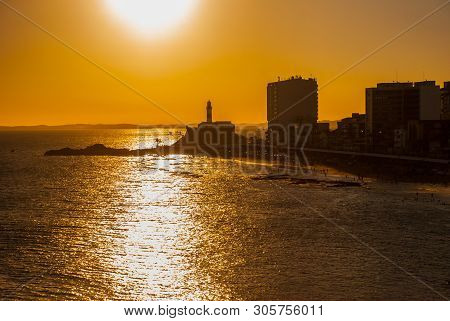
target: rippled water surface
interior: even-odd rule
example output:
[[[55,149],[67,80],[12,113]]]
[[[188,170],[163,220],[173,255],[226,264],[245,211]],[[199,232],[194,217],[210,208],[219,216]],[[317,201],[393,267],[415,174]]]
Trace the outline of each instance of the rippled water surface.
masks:
[[[296,185],[287,180],[274,181],[253,179],[260,167],[251,162],[183,156],[151,156],[140,158],[92,157],[44,158],[45,150],[66,147],[85,147],[96,142],[115,147],[137,148],[143,144],[150,145],[160,136],[166,143],[176,139],[166,130],[100,130],[96,131],[0,132],[0,299],[13,300],[151,300],[158,299],[207,300],[422,300],[441,300],[450,296],[450,206],[450,191],[449,187],[420,184],[396,184],[370,182],[364,187],[333,188],[321,185]]]

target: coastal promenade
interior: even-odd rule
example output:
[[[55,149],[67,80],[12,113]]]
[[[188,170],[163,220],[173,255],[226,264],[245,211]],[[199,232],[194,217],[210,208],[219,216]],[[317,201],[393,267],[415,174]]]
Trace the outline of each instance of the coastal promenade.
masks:
[[[410,156],[396,155],[383,154],[375,153],[366,153],[354,152],[323,149],[307,148],[303,148],[303,152],[304,151],[309,152],[313,152],[333,154],[344,155],[354,156],[369,157],[385,159],[401,160],[408,161],[425,162],[429,163],[442,164],[449,164],[450,160],[419,157]],[[302,150],[299,147],[294,150]]]

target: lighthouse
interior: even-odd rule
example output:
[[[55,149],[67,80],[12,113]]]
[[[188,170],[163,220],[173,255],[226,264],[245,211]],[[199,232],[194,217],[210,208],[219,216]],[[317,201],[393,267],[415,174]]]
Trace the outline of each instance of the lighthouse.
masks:
[[[197,128],[192,127],[188,127],[185,139],[185,144],[190,145],[194,145],[201,148],[210,147],[215,147],[212,149],[206,149],[201,152],[207,153],[211,153],[213,154],[217,152],[222,153],[228,153],[237,139],[239,140],[240,135],[236,135],[236,129],[234,124],[230,121],[213,121],[213,116],[212,112],[213,108],[212,103],[209,99],[206,106],[206,121],[199,124]]]
[[[207,114],[207,123],[212,123],[213,121],[212,110],[212,108],[213,110],[211,101],[208,101],[207,104],[206,108]]]

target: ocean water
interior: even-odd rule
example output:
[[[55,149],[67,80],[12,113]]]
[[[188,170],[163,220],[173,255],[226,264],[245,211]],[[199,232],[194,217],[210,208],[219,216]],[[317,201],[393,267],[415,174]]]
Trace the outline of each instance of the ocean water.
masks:
[[[46,150],[67,147],[84,147],[97,143],[119,148],[135,148],[154,145],[157,137],[167,144],[176,140],[175,130],[153,130],[40,131],[30,132],[0,132],[0,299],[5,300],[443,300],[450,297],[450,187],[439,185],[368,181],[363,187],[333,187],[322,184],[293,184],[288,180],[256,180],[262,170],[273,173],[280,171],[276,166],[248,161],[174,155],[137,157],[42,157]],[[349,176],[329,168],[330,174],[334,178]]]

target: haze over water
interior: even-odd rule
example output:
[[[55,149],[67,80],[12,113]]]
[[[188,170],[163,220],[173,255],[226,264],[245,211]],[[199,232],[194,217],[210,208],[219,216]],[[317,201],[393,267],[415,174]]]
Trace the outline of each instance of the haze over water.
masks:
[[[450,221],[449,206],[432,200],[431,196],[450,204],[450,188],[425,184],[394,184],[372,181],[363,187],[333,188],[320,185],[294,185],[286,181],[254,180],[259,168],[251,162],[184,156],[113,157],[43,158],[45,150],[66,147],[85,147],[99,142],[111,147],[138,148],[141,144],[152,145],[158,136],[167,144],[175,139],[167,130],[99,130],[95,131],[39,132],[0,132],[0,299],[41,300],[152,300],[156,299],[205,300],[432,300],[450,296],[449,279],[450,254],[448,250]],[[320,216],[317,211],[395,263],[389,262]],[[406,270],[432,287],[435,292],[401,270]],[[268,166],[275,173],[277,168]]]

